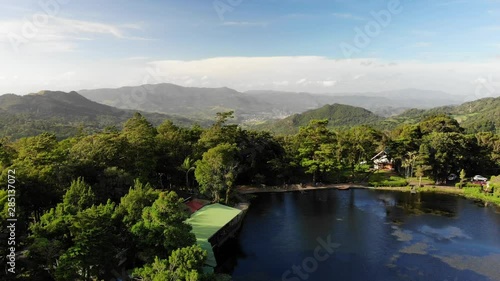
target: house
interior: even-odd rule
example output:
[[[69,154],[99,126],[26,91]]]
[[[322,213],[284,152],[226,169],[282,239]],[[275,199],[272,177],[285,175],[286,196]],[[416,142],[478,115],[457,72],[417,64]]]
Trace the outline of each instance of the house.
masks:
[[[389,156],[385,150],[381,150],[378,154],[371,158],[372,163],[373,162],[375,171],[376,170],[393,170],[393,159],[390,159]]]

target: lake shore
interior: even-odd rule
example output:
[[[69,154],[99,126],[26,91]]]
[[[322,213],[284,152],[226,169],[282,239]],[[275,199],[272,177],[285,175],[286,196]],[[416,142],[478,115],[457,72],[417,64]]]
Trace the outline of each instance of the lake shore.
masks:
[[[281,192],[293,192],[315,190],[331,189],[346,190],[352,188],[371,188],[366,186],[355,184],[333,184],[314,186],[310,185],[290,184],[285,187],[283,186],[264,186],[260,187],[252,186],[238,186],[236,189],[239,193],[244,194],[264,193]]]
[[[372,187],[367,185],[361,184],[346,183],[344,184],[335,184],[321,185],[315,186],[309,185],[291,184],[286,187],[280,186],[265,186],[261,187],[251,186],[238,186],[236,189],[239,193],[244,194],[260,193],[279,192],[292,192],[313,190],[334,189],[342,190],[355,189],[361,189],[384,190],[391,191],[410,192],[411,188],[409,187]],[[442,186],[438,186],[434,187],[424,187],[417,190],[420,192],[437,192],[459,194],[463,194],[463,190],[454,187]]]
[[[264,186],[260,187],[252,186],[239,186],[235,189],[241,194],[271,193],[274,192],[301,192],[313,190],[317,190],[336,189],[340,190],[359,189],[365,189],[402,192],[410,192],[412,187],[372,187],[361,184],[351,184],[347,183],[345,184],[332,184],[315,186],[309,185],[292,184],[285,186]],[[500,206],[499,200],[491,196],[487,196],[483,194],[474,194],[466,193],[465,189],[461,189],[451,186],[425,186],[417,189],[417,192],[428,193],[435,193],[455,195],[461,196],[469,199],[481,201],[494,204]]]

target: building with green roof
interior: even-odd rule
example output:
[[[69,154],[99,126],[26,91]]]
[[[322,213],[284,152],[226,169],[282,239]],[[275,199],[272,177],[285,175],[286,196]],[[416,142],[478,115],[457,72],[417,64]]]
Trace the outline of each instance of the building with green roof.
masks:
[[[213,249],[221,245],[229,238],[234,235],[239,228],[245,211],[216,203],[205,206],[191,215],[191,217],[185,221],[192,226],[192,232],[195,234],[197,242],[203,249],[207,251],[208,254],[205,271],[212,271],[217,265],[217,263]]]

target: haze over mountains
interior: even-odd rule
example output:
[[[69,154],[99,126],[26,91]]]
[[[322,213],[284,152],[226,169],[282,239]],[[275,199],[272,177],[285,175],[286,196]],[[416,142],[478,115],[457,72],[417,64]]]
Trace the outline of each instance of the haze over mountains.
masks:
[[[79,127],[88,131],[101,130],[110,126],[115,126],[119,127],[128,119],[132,117],[135,111],[120,109],[98,103],[87,99],[76,92],[44,91],[37,93],[21,96],[11,94],[7,94],[0,96],[0,136],[9,136],[16,138],[38,134],[47,131],[55,133],[60,137],[66,137],[76,133]],[[189,125],[193,123],[193,120],[177,116],[155,113],[140,112],[151,122],[156,125],[168,119],[180,125]]]
[[[417,90],[413,89],[379,93],[365,93],[353,96],[335,96],[269,91],[254,91],[242,93],[228,88],[190,88],[169,84],[160,84],[114,89],[81,90],[81,93],[73,92],[42,91],[38,93],[21,96],[10,94],[0,96],[0,136],[9,136],[16,138],[33,135],[46,131],[54,132],[61,138],[77,133],[78,127],[91,131],[101,130],[110,126],[119,127],[138,110],[156,126],[167,119],[183,127],[198,124],[205,126],[211,124],[216,112],[235,110],[237,118],[236,123],[245,124],[259,130],[268,130],[277,133],[293,133],[313,119],[328,119],[331,127],[344,127],[360,125],[368,125],[380,128],[393,128],[404,123],[416,123],[429,115],[438,114],[445,114],[453,116],[470,132],[485,131],[497,131],[500,126],[500,98],[489,98],[457,105],[440,106],[446,104],[459,103],[456,97],[441,92]]]
[[[437,91],[411,89],[373,93],[324,95],[317,94],[271,91],[255,91],[241,92],[228,88],[204,88],[184,87],[172,84],[154,84],[134,87],[124,87],[116,89],[105,89],[83,90],[78,92],[91,100],[108,105],[120,108],[181,115],[186,116],[204,118],[211,117],[217,112],[227,110],[234,110],[239,121],[255,121],[286,117],[290,115],[321,107],[328,104],[343,104],[365,108],[380,116],[390,116],[398,114],[410,108],[418,108],[423,109],[448,105],[460,104],[463,98]]]

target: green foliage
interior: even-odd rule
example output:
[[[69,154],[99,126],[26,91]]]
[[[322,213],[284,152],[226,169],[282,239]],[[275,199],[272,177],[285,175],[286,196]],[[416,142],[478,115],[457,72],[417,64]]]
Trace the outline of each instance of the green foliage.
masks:
[[[37,135],[47,132],[51,132],[60,139],[77,136],[82,134],[99,132],[111,127],[121,128],[123,123],[133,115],[133,111],[115,108],[94,102],[87,99],[75,92],[66,93],[60,92],[45,91],[37,94],[31,94],[22,96],[12,95],[13,94],[0,96],[0,136],[10,136],[13,140]],[[144,113],[145,116],[155,124],[159,124],[166,119],[173,120],[176,124],[183,125],[189,125],[195,122],[191,119],[176,116],[154,113]],[[200,120],[207,124],[207,120]]]
[[[224,143],[210,149],[203,154],[203,158],[196,163],[195,176],[200,185],[200,191],[206,194],[210,194],[214,202],[220,202],[221,193],[224,192],[228,195],[233,186],[238,173],[237,169],[239,164],[236,159],[237,148],[235,144],[230,144]],[[228,196],[227,195],[226,200],[227,202]]]
[[[235,113],[231,111],[229,112],[218,112],[217,114],[216,121],[212,127],[202,133],[198,142],[201,147],[207,150],[221,144],[227,143],[231,144],[236,143],[238,135],[241,131],[237,125],[226,124],[229,119],[234,118],[233,113]]]
[[[419,123],[420,130],[422,134],[439,133],[462,133],[463,131],[459,124],[456,120],[449,116],[445,115],[439,115],[435,116],[431,116]]]
[[[482,188],[482,185],[478,184],[470,183],[457,183],[456,182],[455,187],[462,188]]]
[[[408,182],[405,180],[389,180],[391,181],[374,182],[370,182],[370,185],[374,187],[404,187],[408,186]]]
[[[137,178],[134,182],[134,186],[130,188],[128,193],[122,197],[116,211],[116,215],[120,218],[127,227],[130,228],[141,220],[143,210],[147,207],[152,205],[154,201],[158,198],[159,193],[153,189],[149,183],[144,185]]]
[[[370,186],[377,187],[405,187],[409,185],[408,181],[401,177],[391,175],[390,173],[384,172],[376,172],[370,176],[369,181]]]
[[[192,246],[195,241],[190,226],[184,223],[189,214],[181,200],[174,191],[180,189],[177,185],[185,185],[195,192],[204,194],[219,202],[224,195],[228,204],[233,188],[239,184],[275,184],[298,183],[311,176],[316,181],[351,182],[368,178],[370,185],[378,187],[400,187],[408,185],[408,181],[397,175],[416,175],[421,183],[422,177],[427,175],[435,181],[444,182],[450,173],[459,173],[463,181],[467,174],[493,175],[500,173],[500,136],[488,131],[474,135],[466,134],[450,116],[434,115],[417,124],[406,124],[390,132],[381,132],[368,126],[361,126],[331,130],[330,120],[314,120],[302,127],[296,135],[274,136],[270,133],[249,131],[227,123],[232,112],[218,114],[215,125],[205,130],[198,126],[183,129],[166,120],[157,130],[143,115],[137,114],[126,123],[123,130],[110,128],[101,133],[88,135],[81,130],[77,137],[60,140],[53,134],[45,133],[11,142],[8,138],[0,138],[0,181],[7,182],[7,169],[16,169],[16,195],[23,200],[18,201],[19,243],[26,246],[26,264],[30,265],[23,274],[30,278],[62,280],[108,280],[113,270],[129,269],[137,265],[148,264],[143,268],[152,274],[152,278],[182,280],[215,280],[215,275],[202,275],[198,272],[202,256],[195,248],[178,249]],[[500,195],[500,183],[498,177],[492,177],[489,191],[493,188],[493,193],[483,193],[478,185],[467,185],[463,191],[466,196],[496,203]],[[395,172],[371,172],[371,158],[383,149],[394,162]],[[7,192],[0,187],[0,203],[6,206]],[[190,174],[194,168],[195,180]],[[160,193],[158,189],[170,191]],[[2,214],[5,221],[5,209]],[[121,268],[118,261],[123,261]]]
[[[124,124],[124,128],[121,135],[126,139],[129,145],[126,154],[128,163],[133,164],[130,166],[132,173],[142,180],[146,181],[152,178],[151,167],[155,166],[157,160],[155,156],[155,138],[157,134],[157,131],[149,121],[139,113],[135,113],[133,117]]]
[[[132,274],[133,277],[140,278],[145,281],[163,281],[170,280],[195,281],[202,280],[202,268],[206,259],[207,255],[206,251],[202,250],[197,244],[193,246],[177,249],[169,256],[168,260],[161,260],[157,256],[152,264],[148,264],[141,268],[135,269]]]
[[[307,127],[302,127],[297,137],[299,141],[298,151],[299,163],[304,168],[306,173],[313,175],[313,182],[316,182],[318,173],[323,173],[334,169],[336,165],[336,158],[334,154],[334,150],[332,146],[334,142],[334,134],[328,130],[327,126],[328,124],[328,120],[312,120]]]
[[[104,278],[110,274],[113,268],[117,266],[118,262],[116,256],[120,250],[117,244],[119,235],[116,222],[113,217],[115,205],[109,201],[106,205],[93,206],[85,210],[80,212],[71,219],[70,231],[73,244],[59,257],[59,264],[55,272],[56,280],[80,279],[87,280],[97,278]]]
[[[482,187],[471,187],[467,188],[464,188],[464,196],[474,199],[481,200],[485,202],[490,202],[495,204],[500,205],[500,195],[496,194],[487,193],[483,191]]]
[[[162,192],[154,202],[152,206],[145,207],[142,212],[142,218],[133,226],[131,230],[133,234],[140,238],[140,242],[144,249],[145,254],[143,256],[148,259],[152,259],[152,257],[157,256],[161,258],[165,258],[173,251],[178,248],[192,245],[195,241],[195,236],[190,232],[192,227],[184,222],[189,216],[189,214],[185,207],[181,198],[179,198],[175,192]]]
[[[263,125],[257,127],[257,128],[271,131],[282,134],[292,134],[297,132],[300,127],[308,126],[309,123],[314,120],[328,120],[328,128],[347,128],[351,126],[374,124],[379,121],[383,120],[383,118],[374,114],[367,110],[362,108],[339,104],[334,104],[332,105],[326,105],[321,108],[307,111],[300,114],[296,114],[279,121],[270,121]]]
[[[75,214],[78,212],[90,207],[95,204],[96,199],[91,187],[84,182],[83,178],[79,178],[75,181],[73,181],[70,187],[66,193],[63,198],[63,205],[66,212],[70,214]]]

